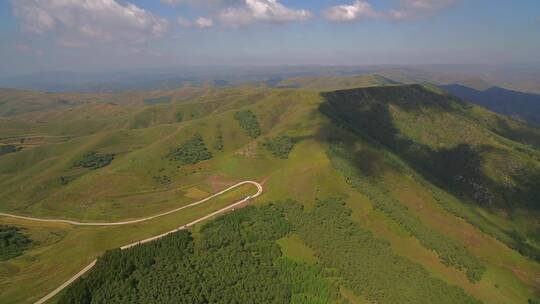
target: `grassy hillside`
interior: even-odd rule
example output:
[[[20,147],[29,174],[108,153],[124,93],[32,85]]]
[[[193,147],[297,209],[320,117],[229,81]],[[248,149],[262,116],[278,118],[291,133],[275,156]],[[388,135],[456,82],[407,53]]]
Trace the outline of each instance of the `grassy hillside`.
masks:
[[[540,206],[537,200],[540,183],[540,154],[536,150],[501,137],[478,126],[475,120],[479,113],[474,113],[474,107],[450,96],[434,92],[417,85],[410,86],[377,88],[333,92],[326,95],[326,101],[321,107],[321,111],[333,118],[337,122],[378,146],[396,155],[423,178],[453,194],[473,209],[478,208],[487,214],[481,217],[488,219],[492,217],[498,221],[493,224],[503,231],[507,231],[502,239],[512,238],[514,242],[508,243],[533,259],[540,259],[540,249],[537,236],[539,227],[534,218],[540,214]],[[486,111],[476,109],[486,116],[493,115]],[[499,220],[507,222],[508,226],[501,226]],[[470,218],[464,214],[456,214],[463,217]]]
[[[124,252],[113,251],[105,254],[94,270],[57,301],[72,302],[79,296],[125,303],[151,297],[167,303],[167,294],[198,300],[225,299],[239,302],[249,289],[262,301],[285,303],[431,303],[443,298],[449,303],[523,303],[539,297],[540,264],[532,259],[538,250],[538,207],[535,201],[539,151],[526,135],[539,131],[423,86],[391,86],[318,93],[318,89],[279,89],[244,87],[221,89],[185,89],[180,91],[108,95],[100,103],[21,113],[0,119],[2,145],[13,145],[17,151],[0,155],[0,211],[27,215],[101,221],[138,218],[196,201],[241,180],[254,179],[264,184],[264,194],[251,207],[166,239]],[[141,224],[123,227],[77,228],[65,225],[0,218],[0,224],[21,227],[32,244],[19,256],[0,263],[0,303],[31,303],[67,279],[99,255],[132,241],[170,230],[254,192],[247,186],[201,206]],[[168,282],[157,296],[155,282]],[[239,291],[233,294],[215,293],[228,287]],[[189,249],[181,252],[167,250],[171,245]],[[260,287],[263,283],[282,287],[276,290]],[[193,277],[184,275],[183,266],[193,270]],[[505,121],[507,128],[501,128],[498,121]]]

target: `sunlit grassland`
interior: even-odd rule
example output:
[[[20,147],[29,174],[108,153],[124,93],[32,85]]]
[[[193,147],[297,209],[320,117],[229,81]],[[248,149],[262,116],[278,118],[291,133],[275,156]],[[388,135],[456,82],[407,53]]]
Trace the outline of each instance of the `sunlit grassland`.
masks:
[[[318,261],[313,252],[310,248],[303,243],[299,236],[295,234],[292,234],[277,241],[277,242],[281,249],[283,255],[292,260],[298,262],[304,262],[312,264],[316,263]]]
[[[434,197],[430,184],[402,162],[403,171],[387,165],[397,162],[397,156],[376,148],[370,153],[361,154],[382,174],[377,176],[377,183],[428,227],[445,235],[465,247],[486,264],[487,271],[479,283],[472,284],[462,271],[443,265],[436,253],[428,249],[384,213],[374,209],[372,201],[348,185],[341,174],[333,168],[327,154],[330,138],[353,142],[358,149],[372,149],[371,144],[335,127],[317,110],[323,99],[316,91],[233,88],[235,89],[194,91],[173,98],[170,105],[140,106],[131,105],[123,110],[115,109],[110,116],[80,122],[99,108],[73,109],[73,121],[62,123],[58,113],[47,117],[51,123],[41,127],[32,122],[30,130],[53,134],[76,134],[65,141],[49,142],[0,158],[0,203],[1,211],[46,217],[106,221],[139,218],[187,204],[220,190],[212,181],[216,179],[225,184],[251,179],[263,183],[265,193],[252,203],[258,205],[290,199],[298,200],[308,210],[312,209],[316,198],[345,197],[355,223],[373,232],[376,237],[388,241],[395,253],[423,266],[433,276],[460,287],[473,296],[487,303],[525,303],[539,288],[540,266],[446,210]],[[172,229],[255,192],[251,186],[244,187],[197,207],[141,224],[109,228],[75,228],[67,225],[47,224],[0,218],[0,222],[24,227],[37,244],[22,256],[0,264],[0,303],[31,302],[53,289],[105,251],[150,236]],[[434,148],[456,144],[466,135],[469,141],[501,145],[498,137],[479,128],[470,133],[459,128],[463,124],[449,115],[435,119],[395,112],[400,118],[397,126],[412,138],[424,141]],[[213,159],[190,166],[180,166],[164,157],[171,150],[195,134],[200,134],[213,154]],[[490,213],[466,204],[451,194],[438,189],[448,204],[479,220],[482,230],[496,232],[516,224],[526,226],[528,222],[511,223]],[[95,171],[79,172],[71,167],[74,160],[90,149],[117,155],[109,166]],[[284,254],[299,261],[314,263],[318,260],[298,236],[291,235],[278,241]],[[286,160],[276,158],[261,145],[265,138],[288,135],[297,142]],[[250,110],[256,115],[263,134],[253,141],[233,118],[237,110]],[[56,179],[65,174],[74,174],[78,177],[66,185],[59,185]],[[167,175],[172,180],[168,185],[158,185],[151,178],[156,175]],[[361,296],[342,289],[352,303],[365,303]],[[222,150],[213,149],[220,128],[224,145]],[[10,130],[26,129],[26,125],[11,121]],[[175,121],[177,112],[182,112],[182,121]],[[437,123],[444,117],[445,129]],[[413,126],[423,124],[423,131]]]
[[[45,236],[37,239],[42,241],[22,256],[9,261],[0,263],[0,287],[3,291],[0,295],[0,302],[5,303],[33,302],[62,283],[92,261],[106,250],[112,249],[177,228],[189,222],[226,206],[255,192],[254,186],[245,185],[206,203],[169,215],[141,223],[115,227],[74,227],[62,224],[40,223],[7,218],[0,218],[1,223],[21,226],[27,229],[30,235],[45,234]]]

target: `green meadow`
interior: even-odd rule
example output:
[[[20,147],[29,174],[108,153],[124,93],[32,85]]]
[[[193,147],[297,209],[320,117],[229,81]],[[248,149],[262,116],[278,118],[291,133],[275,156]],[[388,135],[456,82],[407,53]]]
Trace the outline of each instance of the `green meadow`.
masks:
[[[33,303],[101,255],[99,266],[54,300],[69,304],[84,297],[116,299],[110,303],[137,302],[155,296],[149,276],[158,281],[173,277],[178,280],[182,269],[200,269],[205,287],[195,291],[191,285],[170,289],[195,303],[216,302],[220,295],[209,290],[236,282],[236,294],[223,296],[231,301],[242,301],[249,290],[257,290],[258,299],[270,303],[432,303],[440,298],[449,303],[530,303],[540,298],[540,210],[537,199],[540,186],[540,130],[461,101],[434,88],[417,85],[402,86],[375,75],[367,79],[292,79],[272,88],[250,86],[227,88],[186,88],[174,91],[138,92],[111,94],[43,94],[34,92],[2,91],[0,97],[11,101],[0,106],[0,144],[15,147],[0,157],[0,211],[28,216],[89,221],[111,221],[141,218],[199,200],[242,180],[256,180],[262,184],[265,192],[247,207],[165,239],[123,252],[109,251],[134,241],[168,231],[256,192],[249,184],[197,207],[146,222],[118,227],[75,227],[64,224],[43,223],[0,217],[0,225],[13,226],[31,242],[16,256],[0,262],[0,303]],[[128,270],[119,261],[128,261],[134,265],[125,277],[109,276],[107,269]],[[243,274],[229,281],[216,270],[222,262],[226,270]],[[283,287],[267,290],[256,284],[261,273],[268,274],[260,281]],[[164,249],[176,244],[193,249],[177,254]],[[112,290],[93,283],[102,280],[121,287]],[[250,257],[244,266],[232,252]],[[175,270],[166,267],[175,263],[182,266]]]

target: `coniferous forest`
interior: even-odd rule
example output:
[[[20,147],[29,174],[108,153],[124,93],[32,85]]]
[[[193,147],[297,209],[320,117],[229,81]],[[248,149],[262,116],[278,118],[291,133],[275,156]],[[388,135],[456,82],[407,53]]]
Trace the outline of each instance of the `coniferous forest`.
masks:
[[[124,251],[116,250],[108,252],[98,260],[96,267],[84,278],[72,285],[63,296],[60,303],[246,303],[349,303],[339,292],[339,284],[374,303],[480,303],[460,289],[433,277],[422,267],[393,253],[387,242],[377,239],[368,231],[362,229],[350,219],[350,213],[340,198],[328,198],[316,201],[314,210],[306,212],[301,205],[293,201],[271,204],[261,207],[248,207],[222,217],[205,225],[195,237],[189,231],[182,231],[152,243],[141,245]],[[296,262],[283,255],[276,241],[292,233],[298,234],[304,243],[314,251],[318,263]]]

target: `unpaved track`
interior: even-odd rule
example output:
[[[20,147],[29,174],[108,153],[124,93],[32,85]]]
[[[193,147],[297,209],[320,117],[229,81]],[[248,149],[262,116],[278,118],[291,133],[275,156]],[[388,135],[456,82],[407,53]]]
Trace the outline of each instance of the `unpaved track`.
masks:
[[[243,181],[197,202],[169,211],[152,216],[144,218],[133,220],[119,222],[101,223],[87,223],[67,220],[49,219],[42,219],[15,215],[4,213],[0,213],[0,216],[4,216],[9,217],[33,221],[46,222],[53,222],[66,223],[78,226],[114,226],[131,224],[146,221],[177,212],[181,210],[201,204],[209,200],[245,184],[251,184],[257,187],[257,193],[247,197],[230,205],[175,229],[156,236],[145,239],[120,247],[121,250],[127,249],[137,245],[147,243],[164,237],[175,232],[185,229],[220,214],[246,203],[250,199],[258,197],[262,193],[263,189],[262,185],[254,181]],[[93,268],[97,261],[96,259],[72,277],[57,288],[36,302],[34,304],[43,304],[55,296],[91,269]]]
[[[20,219],[33,221],[44,222],[67,223],[76,226],[116,226],[132,224],[146,221],[174,213],[190,207],[192,207],[203,203],[236,188],[246,184],[250,184],[254,185],[258,188],[258,192],[255,195],[251,196],[253,198],[259,196],[262,191],[262,186],[258,182],[252,181],[244,181],[236,184],[230,187],[208,197],[201,200],[188,205],[183,206],[172,210],[147,217],[138,219],[124,221],[114,222],[81,222],[69,220],[59,219],[46,219],[30,217],[23,216],[0,212],[0,216],[2,216]]]

